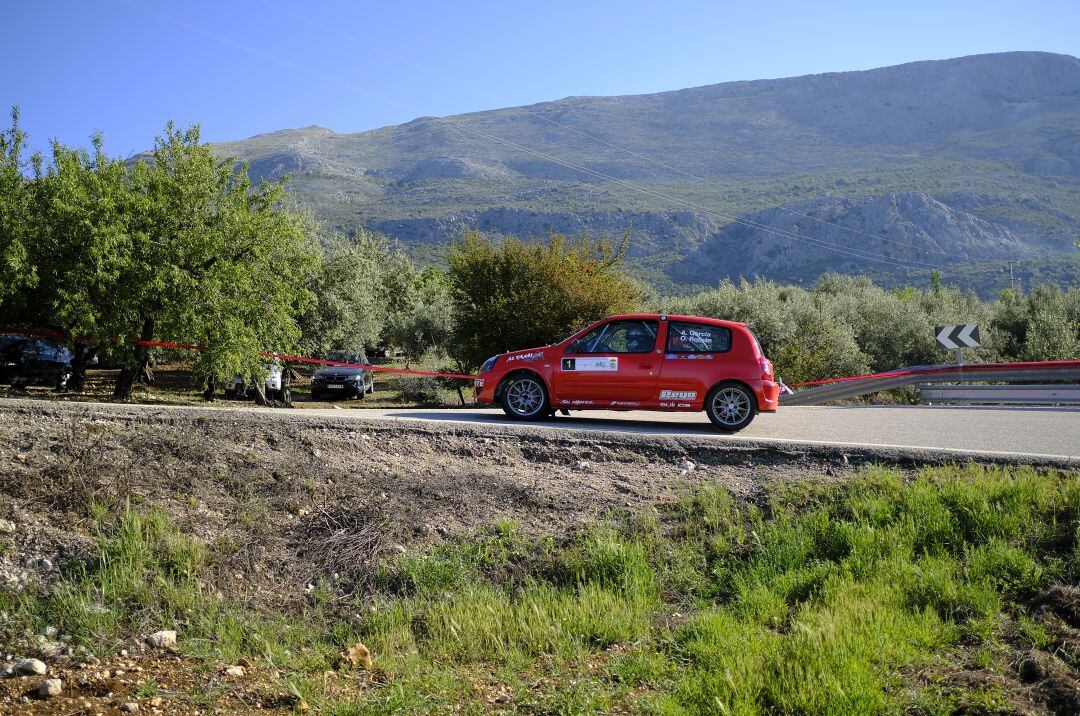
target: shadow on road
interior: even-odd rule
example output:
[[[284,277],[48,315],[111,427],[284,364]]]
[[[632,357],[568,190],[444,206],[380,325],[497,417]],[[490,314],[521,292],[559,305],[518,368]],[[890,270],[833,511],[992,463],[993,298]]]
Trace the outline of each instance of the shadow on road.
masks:
[[[605,417],[587,417],[578,415],[560,416],[543,420],[525,422],[512,419],[497,411],[456,411],[452,413],[436,410],[429,411],[394,411],[387,414],[394,417],[426,420],[436,422],[460,422],[511,425],[530,425],[542,427],[605,431],[699,435],[703,434],[722,435],[708,422],[694,423],[658,420],[636,420]],[[751,427],[747,432],[753,432]]]

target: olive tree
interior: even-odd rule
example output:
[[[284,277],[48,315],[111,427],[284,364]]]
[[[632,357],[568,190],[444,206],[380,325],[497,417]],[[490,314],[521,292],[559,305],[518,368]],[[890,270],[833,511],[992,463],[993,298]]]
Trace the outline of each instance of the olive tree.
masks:
[[[412,304],[415,290],[416,272],[408,258],[385,239],[365,231],[359,231],[352,241],[337,236],[323,256],[320,269],[312,276],[309,287],[315,299],[302,317],[303,343],[306,350],[320,354],[332,349],[355,351],[376,346],[384,337],[389,317]]]

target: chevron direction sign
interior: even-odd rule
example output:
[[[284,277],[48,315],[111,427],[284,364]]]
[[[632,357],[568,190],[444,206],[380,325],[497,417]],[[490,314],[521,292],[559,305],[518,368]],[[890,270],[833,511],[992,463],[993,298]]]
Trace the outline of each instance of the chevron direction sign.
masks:
[[[977,324],[964,324],[961,325],[936,326],[936,335],[937,343],[946,349],[954,349],[967,347],[972,348],[980,346],[980,338]]]

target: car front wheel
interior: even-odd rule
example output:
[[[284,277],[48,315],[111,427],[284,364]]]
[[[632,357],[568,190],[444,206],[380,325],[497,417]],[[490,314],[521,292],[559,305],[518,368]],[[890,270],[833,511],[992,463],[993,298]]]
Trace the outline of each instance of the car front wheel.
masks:
[[[511,377],[501,394],[501,405],[506,414],[516,419],[525,420],[537,419],[546,416],[549,410],[547,391],[544,385],[540,379],[532,375],[523,374]]]
[[[755,407],[756,401],[755,397],[751,391],[743,385],[734,383],[728,383],[716,386],[707,395],[705,403],[705,410],[711,422],[718,428],[726,432],[736,432],[748,426],[754,418],[756,413]]]

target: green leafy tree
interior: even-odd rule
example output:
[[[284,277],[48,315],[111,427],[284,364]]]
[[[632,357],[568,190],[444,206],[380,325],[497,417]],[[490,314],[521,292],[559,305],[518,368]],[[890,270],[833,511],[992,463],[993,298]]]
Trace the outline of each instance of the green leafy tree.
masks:
[[[1055,360],[1080,360],[1080,335],[1076,322],[1070,322],[1064,312],[1042,309],[1034,312],[1028,325],[1022,358],[1032,361]]]
[[[351,242],[341,238],[335,239],[323,258],[320,270],[311,278],[310,289],[316,298],[300,321],[304,331],[303,344],[306,350],[321,354],[331,349],[356,350],[375,347],[384,337],[389,317],[413,304],[415,290],[416,272],[408,258],[385,239],[361,230]]]
[[[73,353],[73,375],[68,387],[81,391],[88,357],[93,353],[117,350],[109,340],[124,329],[128,318],[122,283],[129,269],[133,245],[130,223],[138,202],[132,190],[129,172],[123,160],[109,158],[104,152],[101,135],[95,135],[92,140],[93,152],[69,148],[56,141],[52,143],[52,167],[36,181],[35,208],[38,218],[29,254],[37,275],[37,284],[28,294],[25,323],[55,327],[80,340],[70,340]]]
[[[454,311],[451,282],[443,272],[429,268],[422,273],[411,293],[412,300],[409,305],[398,310],[389,317],[387,328],[388,337],[394,345],[402,349],[408,360],[416,360],[429,353],[441,358],[447,355],[453,335],[454,325]]]
[[[17,107],[11,110],[12,126],[0,133],[0,318],[11,309],[12,301],[21,289],[34,284],[35,276],[28,255],[28,248],[32,235],[33,213],[31,208],[33,187],[25,173],[29,166],[25,157],[26,135],[19,126],[19,112]]]
[[[451,247],[448,255],[449,273],[453,286],[455,355],[464,369],[474,368],[489,356],[500,352],[556,342],[588,323],[609,315],[633,311],[638,308],[642,292],[638,284],[619,269],[629,241],[626,235],[620,241],[592,240],[585,234],[574,239],[553,233],[546,241],[529,243],[511,236],[496,242],[472,230]]]
[[[117,285],[117,313],[123,317],[119,345],[128,346],[133,339],[150,340],[164,336],[200,342],[208,348],[195,359],[195,372],[208,380],[233,375],[245,375],[260,385],[266,369],[259,350],[291,350],[301,334],[294,318],[311,300],[307,279],[315,265],[315,252],[307,239],[310,217],[283,204],[283,182],[252,185],[245,166],[230,160],[218,161],[209,146],[201,143],[197,125],[181,131],[169,123],[148,159],[133,166],[131,179],[135,200],[130,223],[131,254]],[[137,345],[121,353],[123,367],[113,395],[118,399],[129,399],[135,379],[145,371],[150,349]]]

